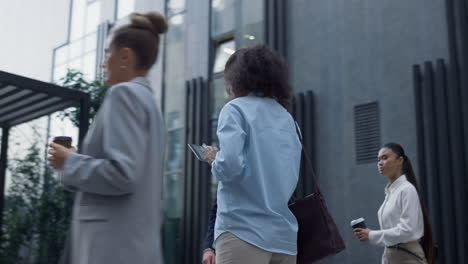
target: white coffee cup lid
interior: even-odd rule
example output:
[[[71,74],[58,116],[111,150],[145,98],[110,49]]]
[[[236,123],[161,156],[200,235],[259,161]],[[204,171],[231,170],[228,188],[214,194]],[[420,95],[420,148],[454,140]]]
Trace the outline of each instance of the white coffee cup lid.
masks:
[[[351,221],[351,226],[353,226],[357,224],[365,221],[365,219],[361,217],[361,218],[356,219]]]

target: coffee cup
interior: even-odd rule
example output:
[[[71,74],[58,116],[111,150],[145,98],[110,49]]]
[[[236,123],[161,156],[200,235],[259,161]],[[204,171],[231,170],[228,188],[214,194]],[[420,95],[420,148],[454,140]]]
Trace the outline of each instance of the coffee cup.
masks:
[[[365,219],[361,217],[361,218],[356,219],[351,221],[351,226],[353,229],[360,228],[365,229],[367,228],[365,223]]]
[[[58,137],[54,137],[53,140],[54,143],[59,144],[67,148],[71,148],[72,146],[72,139],[71,137],[63,136],[56,136]]]

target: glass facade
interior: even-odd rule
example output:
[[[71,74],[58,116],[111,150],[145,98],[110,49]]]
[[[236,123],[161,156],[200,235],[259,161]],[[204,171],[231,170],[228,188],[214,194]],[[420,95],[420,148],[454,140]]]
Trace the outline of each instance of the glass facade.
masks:
[[[235,51],[235,43],[233,39],[230,39],[230,40],[220,43],[216,46],[214,60],[213,74],[220,73],[224,72],[224,67],[226,63],[229,58]]]
[[[211,28],[212,36],[217,36],[235,30],[236,26],[236,22],[237,4],[241,2],[237,0],[212,0],[211,3],[212,10],[211,19],[212,19]]]
[[[167,17],[171,17],[177,14],[184,12],[186,7],[186,1],[184,0],[170,0],[168,1],[167,2]]]
[[[264,3],[266,1],[258,0],[252,0],[250,1],[242,0],[239,7],[240,11],[240,22],[238,25],[238,29],[236,33],[236,41],[239,47],[245,47],[263,43],[265,42],[265,31],[264,14],[265,10]]]
[[[197,76],[187,76],[185,69],[189,69],[186,58],[187,52],[195,52],[187,43],[187,34],[198,34],[196,26],[190,28],[187,23],[187,13],[198,11],[187,9],[186,0],[166,0],[166,15],[169,25],[169,30],[165,36],[163,74],[164,113],[168,132],[168,144],[165,164],[164,187],[165,219],[163,229],[163,248],[166,263],[183,263],[181,252],[185,252],[183,248],[181,222],[184,216],[184,199],[198,199],[196,193],[194,197],[184,198],[184,187],[185,167],[184,152],[186,129],[186,80]],[[212,52],[209,74],[206,78],[211,92],[210,112],[209,116],[211,133],[213,140],[211,144],[217,146],[216,131],[218,115],[221,109],[229,99],[226,90],[223,76],[224,66],[229,57],[234,53],[237,48],[264,42],[264,20],[263,16],[264,8],[263,0],[212,0],[211,5],[211,33],[208,37]],[[218,182],[212,177],[209,184],[210,199],[215,197]],[[209,203],[211,200],[197,201],[194,203]],[[188,228],[192,223],[182,223]],[[192,241],[197,244],[202,241]]]
[[[228,100],[223,79],[223,73],[225,64],[229,57],[234,53],[236,49],[262,43],[264,43],[265,36],[264,31],[264,0],[212,0],[211,5],[212,9],[211,18],[211,41],[214,45],[214,54],[213,58],[211,76],[210,75],[212,89],[214,94],[213,110],[212,120],[216,120],[219,112],[222,107]],[[213,121],[214,126],[217,123]]]
[[[84,73],[84,77],[90,80],[94,79],[96,76],[96,67],[98,64],[96,60],[97,34],[97,29],[100,21],[101,1],[73,0],[72,15],[70,29],[70,42],[56,49],[55,52],[53,77],[53,81],[55,82],[64,77],[68,69],[78,70]]]
[[[135,10],[135,0],[117,0],[117,19],[123,18],[124,17],[128,15]]]
[[[213,93],[212,112],[210,119],[212,135],[212,145],[219,146],[218,141],[216,136],[217,122],[221,108],[229,101],[229,96],[226,90],[223,73],[226,62],[236,49],[253,45],[263,43],[265,38],[264,33],[264,0],[211,0],[212,11],[211,16],[211,41],[214,45],[214,52],[210,80],[210,85]],[[217,186],[217,181],[215,177],[211,177],[211,200],[215,198]]]
[[[163,228],[163,246],[165,259],[165,263],[179,263],[180,237],[180,223],[183,212],[183,158],[185,122],[185,75],[186,23],[185,0],[171,0],[166,2],[167,6],[166,12],[169,26],[165,41],[164,68],[164,112],[168,134],[168,145],[166,159],[164,178],[164,189],[163,194],[165,206],[165,220]]]
[[[211,32],[212,38],[217,39],[230,33],[234,34],[237,48],[250,46],[255,44],[264,43],[264,13],[265,7],[264,0],[212,0],[211,4],[212,8],[211,21]]]

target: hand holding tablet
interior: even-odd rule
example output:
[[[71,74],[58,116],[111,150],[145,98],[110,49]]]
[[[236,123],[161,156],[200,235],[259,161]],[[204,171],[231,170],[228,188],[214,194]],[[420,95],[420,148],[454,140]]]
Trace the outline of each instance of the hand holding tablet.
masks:
[[[204,162],[208,162],[205,158],[204,151],[204,147],[199,145],[188,143],[190,144],[187,144],[190,149],[197,158],[199,160]]]
[[[210,165],[212,164],[216,157],[216,154],[219,150],[215,147],[202,144],[202,146],[194,144],[188,144],[188,146],[197,158],[201,161],[206,162]]]

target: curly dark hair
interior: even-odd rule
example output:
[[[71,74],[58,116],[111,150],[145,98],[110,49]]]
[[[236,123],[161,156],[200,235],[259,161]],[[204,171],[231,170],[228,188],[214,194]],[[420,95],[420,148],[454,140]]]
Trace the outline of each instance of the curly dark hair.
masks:
[[[239,49],[230,57],[226,63],[224,73],[224,77],[227,83],[227,90],[229,94],[235,97],[245,96],[251,93],[261,97],[268,97],[276,99],[283,107],[288,108],[291,102],[292,95],[292,91],[288,83],[288,67],[284,58],[278,53],[264,45],[257,45],[251,47]]]

